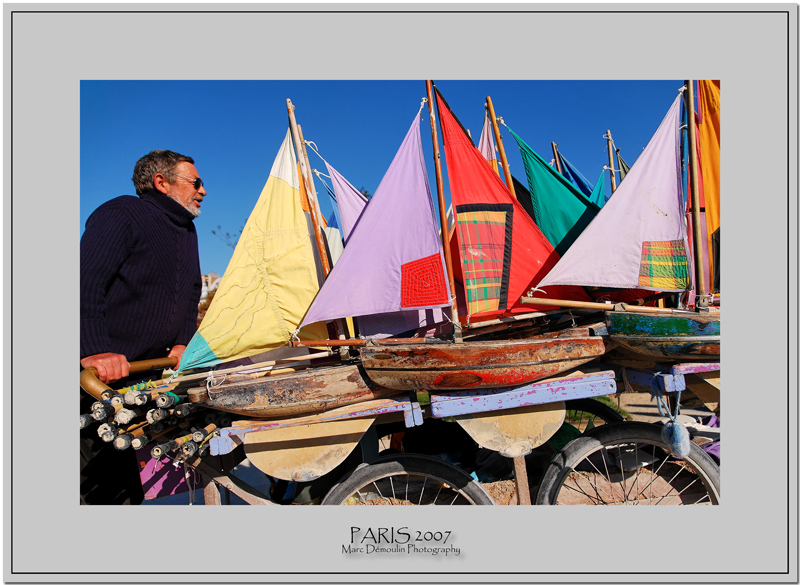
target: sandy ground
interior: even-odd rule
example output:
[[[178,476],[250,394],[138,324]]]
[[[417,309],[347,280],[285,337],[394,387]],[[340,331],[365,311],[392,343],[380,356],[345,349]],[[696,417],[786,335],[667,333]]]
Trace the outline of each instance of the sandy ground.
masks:
[[[624,392],[612,398],[616,400],[618,397],[620,406],[630,414],[633,420],[647,422],[657,422],[665,418],[660,414],[655,400],[648,393],[630,392]],[[708,417],[711,413],[706,409],[693,409],[681,408],[680,414],[691,416],[697,418]]]

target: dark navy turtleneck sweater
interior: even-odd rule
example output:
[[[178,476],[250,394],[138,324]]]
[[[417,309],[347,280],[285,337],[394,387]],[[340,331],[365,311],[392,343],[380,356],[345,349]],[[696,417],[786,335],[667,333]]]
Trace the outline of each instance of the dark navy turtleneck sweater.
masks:
[[[178,203],[155,189],[137,196],[121,196],[103,204],[89,217],[81,240],[80,293],[81,305],[80,358],[106,352],[123,354],[131,361],[165,357],[172,346],[188,344],[196,329],[197,307],[201,291],[201,281],[197,237],[192,214]]]

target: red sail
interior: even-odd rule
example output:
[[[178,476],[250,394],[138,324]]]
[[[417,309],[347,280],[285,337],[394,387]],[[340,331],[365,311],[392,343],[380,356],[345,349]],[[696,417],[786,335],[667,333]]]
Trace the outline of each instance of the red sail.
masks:
[[[553,310],[552,306],[521,304],[520,299],[547,274],[560,258],[552,246],[471,141],[437,88],[436,94],[456,229],[456,234],[468,312],[470,317],[529,312],[539,310]],[[591,301],[590,297],[582,287],[566,286],[554,286],[543,289],[552,299]]]

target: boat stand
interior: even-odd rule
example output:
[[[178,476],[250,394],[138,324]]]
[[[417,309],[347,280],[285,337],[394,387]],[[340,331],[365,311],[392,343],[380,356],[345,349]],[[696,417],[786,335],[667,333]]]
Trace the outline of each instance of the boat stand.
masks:
[[[645,369],[625,368],[624,375],[630,383],[647,388],[651,391],[655,389],[673,396],[688,390],[715,414],[719,414],[720,395],[719,375],[714,373],[720,372],[720,363],[685,363],[675,364],[671,366],[657,367]],[[698,375],[695,377],[686,377],[694,374]]]
[[[201,474],[206,505],[218,505],[223,503],[219,488],[224,488],[226,500],[231,492],[250,505],[279,505],[229,472],[232,468],[244,459],[244,449],[236,449],[244,443],[243,437],[248,433],[295,426],[341,421],[356,418],[402,414],[406,428],[422,425],[427,417],[456,420],[474,415],[544,405],[568,400],[614,394],[617,389],[613,371],[607,370],[580,375],[558,378],[510,389],[497,389],[457,392],[431,395],[424,391],[418,391],[406,397],[375,400],[339,408],[320,414],[275,421],[243,421],[219,430],[209,442],[210,456],[202,459],[196,457],[188,463]],[[513,456],[518,505],[527,505],[531,503],[524,453]]]
[[[230,494],[236,495],[249,505],[279,505],[264,494],[228,472],[244,459],[243,450],[233,452],[239,453],[242,457],[221,456],[202,458],[196,457],[188,464],[201,474],[205,505],[221,505],[223,498],[219,488],[224,488],[224,494],[225,504],[230,504]]]
[[[649,371],[632,369],[627,369],[627,376],[629,381],[642,386],[651,387],[655,383],[661,392],[684,392],[687,388],[685,375],[696,374],[701,374],[720,371],[720,363],[684,363],[671,366],[668,374],[662,373],[654,369]]]

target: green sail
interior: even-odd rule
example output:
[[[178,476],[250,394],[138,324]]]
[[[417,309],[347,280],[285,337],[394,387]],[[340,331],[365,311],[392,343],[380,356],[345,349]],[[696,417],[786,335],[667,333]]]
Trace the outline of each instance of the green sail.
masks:
[[[508,128],[519,145],[528,181],[535,222],[559,255],[563,255],[599,211],[599,207],[585,196],[564,177],[555,170],[537,154],[512,130]]]

